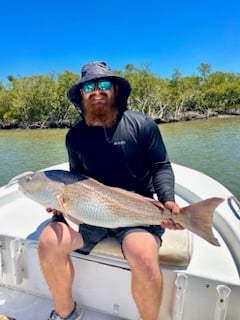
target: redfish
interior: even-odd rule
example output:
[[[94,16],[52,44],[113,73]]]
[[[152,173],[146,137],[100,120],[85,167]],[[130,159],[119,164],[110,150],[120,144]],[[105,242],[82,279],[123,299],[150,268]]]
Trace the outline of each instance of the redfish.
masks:
[[[109,228],[113,228],[129,226],[152,225],[159,225],[163,219],[171,219],[176,223],[196,234],[212,244],[218,246],[220,245],[213,232],[212,225],[213,214],[216,207],[225,199],[215,197],[200,201],[180,209],[180,213],[176,216],[172,215],[170,210],[166,209],[159,201],[139,195],[123,189],[107,186],[89,177],[79,174],[75,174],[68,171],[60,170],[49,170],[32,173],[28,173],[15,179],[24,195],[47,208],[57,209],[62,212],[64,216],[71,226],[78,225],[82,223]]]

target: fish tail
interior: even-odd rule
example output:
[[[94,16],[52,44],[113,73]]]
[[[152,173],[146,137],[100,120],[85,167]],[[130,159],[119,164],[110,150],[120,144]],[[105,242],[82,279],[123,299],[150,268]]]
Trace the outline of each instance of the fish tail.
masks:
[[[212,227],[213,218],[213,214],[215,209],[220,203],[224,201],[224,198],[213,197],[193,204],[183,208],[182,207],[180,211],[184,220],[182,225],[192,232],[196,234],[212,244],[216,246],[220,246],[218,239],[214,235]]]

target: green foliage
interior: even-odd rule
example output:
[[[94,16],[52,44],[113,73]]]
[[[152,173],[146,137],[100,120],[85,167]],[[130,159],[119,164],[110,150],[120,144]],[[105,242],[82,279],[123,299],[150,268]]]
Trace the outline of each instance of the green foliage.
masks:
[[[141,68],[136,67],[132,64],[127,64],[123,71],[116,69],[115,74],[122,76],[128,79],[132,86],[132,92],[129,99],[129,108],[146,113],[154,118],[171,119],[178,119],[182,113],[190,111],[199,111],[208,115],[210,111],[222,113],[226,113],[233,109],[237,109],[240,104],[240,74],[220,72],[211,72],[211,65],[202,62],[198,68],[199,74],[186,77],[182,76],[180,70],[175,69],[170,79],[165,79],[158,77],[152,73],[148,66]],[[17,120],[30,122],[39,121],[43,123],[47,121],[55,121],[60,123],[65,120],[73,122],[79,116],[74,107],[68,100],[66,96],[66,90],[79,80],[79,76],[69,70],[65,70],[62,74],[36,75],[28,77],[15,77],[9,74],[7,85],[0,80],[0,120],[4,121]]]
[[[67,119],[71,121],[77,116],[77,113],[72,105],[67,98],[66,93],[67,89],[69,88],[78,81],[79,77],[79,76],[71,72],[72,71],[65,70],[63,74],[58,74],[56,83],[55,84],[55,93],[54,91],[55,102],[54,106],[52,110],[52,117],[53,121],[54,119],[60,122]]]

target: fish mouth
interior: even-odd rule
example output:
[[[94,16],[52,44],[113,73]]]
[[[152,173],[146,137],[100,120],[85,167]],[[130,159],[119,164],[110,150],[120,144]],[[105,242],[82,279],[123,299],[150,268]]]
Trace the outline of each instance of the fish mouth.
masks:
[[[11,187],[12,186],[18,184],[18,187],[21,188],[21,185],[19,183],[20,179],[21,179],[28,176],[29,175],[33,174],[35,172],[31,171],[26,171],[28,172],[24,172],[19,175],[16,176],[12,178],[4,188],[6,188],[6,189]]]
[[[18,179],[12,178],[14,179],[12,179],[8,182],[9,183],[5,185],[4,188],[5,189],[7,189],[13,186],[14,184],[15,186],[18,182]]]

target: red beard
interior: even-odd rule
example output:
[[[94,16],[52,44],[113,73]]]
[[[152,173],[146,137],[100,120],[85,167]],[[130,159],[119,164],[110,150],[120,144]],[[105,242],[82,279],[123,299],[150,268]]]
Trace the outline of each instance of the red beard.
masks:
[[[118,115],[118,110],[117,108],[110,105],[106,106],[96,105],[97,106],[87,105],[89,106],[83,108],[85,121],[88,126],[98,126],[109,127],[113,127],[117,121]]]

